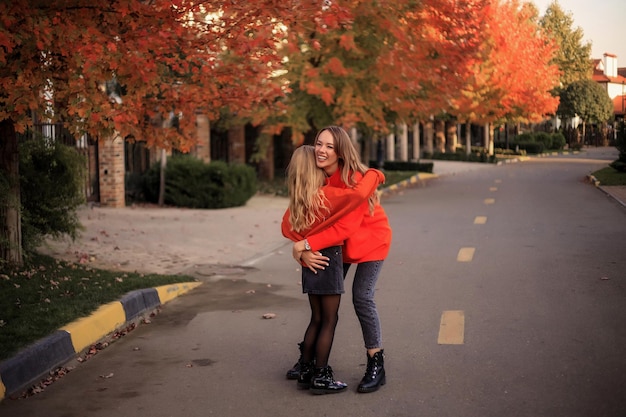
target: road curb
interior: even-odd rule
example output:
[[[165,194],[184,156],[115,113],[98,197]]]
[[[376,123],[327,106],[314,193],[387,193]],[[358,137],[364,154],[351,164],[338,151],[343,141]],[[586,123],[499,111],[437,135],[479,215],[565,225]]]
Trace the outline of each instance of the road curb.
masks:
[[[49,336],[43,338],[19,352],[15,356],[0,363],[0,402],[7,396],[13,395],[21,392],[29,386],[40,380],[49,373],[75,357],[85,349],[144,313],[166,303],[200,285],[202,282],[186,282],[132,291],[124,295],[120,300],[103,305],[87,317],[81,318],[59,329]]]
[[[600,181],[593,175],[589,174],[587,177],[588,181],[601,191],[606,195],[614,200],[623,207],[626,207],[626,201],[624,198],[626,195],[624,192],[619,193],[611,190],[604,186],[602,186]]]
[[[421,185],[425,184],[429,180],[439,178],[439,176],[435,174],[419,172],[415,175],[407,179],[395,184],[389,186],[384,188],[379,191],[379,195],[380,197],[388,195],[411,186],[417,185]]]

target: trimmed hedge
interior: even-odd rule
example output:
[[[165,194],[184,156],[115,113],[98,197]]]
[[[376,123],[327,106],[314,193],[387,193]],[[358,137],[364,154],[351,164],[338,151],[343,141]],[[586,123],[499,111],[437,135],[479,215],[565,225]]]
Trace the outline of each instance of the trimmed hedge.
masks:
[[[619,153],[618,159],[609,164],[609,166],[622,173],[626,173],[626,124],[623,120],[617,127],[617,135],[615,147],[618,149]]]
[[[497,162],[496,156],[489,156],[484,150],[478,151],[473,150],[468,156],[463,148],[459,147],[455,152],[436,152],[432,153],[424,152],[423,156],[425,159],[442,160],[457,161],[470,162],[493,163]]]
[[[419,162],[399,161],[384,161],[381,168],[386,170],[393,171],[416,171],[421,172],[432,173],[434,164],[430,162],[428,163]],[[378,167],[378,162],[376,161],[369,161],[370,167]]]
[[[243,164],[228,164],[222,161],[214,161],[208,164],[190,155],[176,155],[168,159],[165,178],[165,204],[180,207],[213,209],[242,206],[256,193],[257,189],[256,171],[251,167]],[[158,201],[161,166],[156,162],[144,175],[144,195],[147,201],[155,203]]]
[[[539,154],[545,151],[562,150],[566,144],[566,140],[563,134],[559,132],[554,133],[540,132],[528,132],[515,136],[509,143],[509,148],[522,150],[529,154]],[[494,147],[504,149],[506,146],[505,142],[494,142]]]

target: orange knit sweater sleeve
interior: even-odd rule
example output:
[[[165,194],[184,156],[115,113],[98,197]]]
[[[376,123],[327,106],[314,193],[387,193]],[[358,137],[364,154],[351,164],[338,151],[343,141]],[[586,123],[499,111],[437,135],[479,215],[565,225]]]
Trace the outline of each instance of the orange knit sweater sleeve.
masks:
[[[333,226],[343,217],[349,214],[347,221],[337,226],[336,236],[344,236],[340,241],[333,244],[321,247],[312,248],[316,250],[339,244],[350,235],[345,236],[343,235],[353,228],[354,219],[360,216],[358,213],[353,213],[375,192],[378,185],[384,183],[385,179],[384,175],[381,171],[374,169],[369,169],[358,183],[352,188],[343,188],[324,186],[323,190],[329,203],[330,214],[322,221],[317,221],[309,230],[298,232],[292,230],[289,220],[289,209],[284,213],[281,225],[282,232],[285,237],[295,242],[302,240],[311,235]]]

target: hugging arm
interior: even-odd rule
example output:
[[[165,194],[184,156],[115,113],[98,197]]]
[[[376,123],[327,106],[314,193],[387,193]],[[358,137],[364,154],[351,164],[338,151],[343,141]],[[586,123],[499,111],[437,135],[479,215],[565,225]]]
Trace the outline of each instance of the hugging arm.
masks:
[[[326,186],[322,188],[329,203],[330,213],[324,220],[316,223],[309,230],[299,233],[292,230],[289,220],[289,209],[284,213],[281,225],[281,230],[284,236],[295,242],[292,252],[293,257],[300,262],[305,261],[307,266],[321,267],[327,264],[328,259],[316,251],[305,252],[304,238],[332,227],[333,232],[327,235],[324,242],[331,242],[325,246],[317,246],[323,248],[340,244],[355,230],[354,223],[364,215],[358,209],[376,190],[379,184],[384,183],[385,178],[383,173],[375,169],[369,169],[353,188],[342,188]]]

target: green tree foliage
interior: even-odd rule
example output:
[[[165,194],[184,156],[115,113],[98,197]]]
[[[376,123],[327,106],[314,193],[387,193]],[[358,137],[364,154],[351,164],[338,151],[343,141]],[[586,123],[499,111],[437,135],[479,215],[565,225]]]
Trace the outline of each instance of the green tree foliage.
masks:
[[[553,40],[557,46],[557,50],[552,63],[557,65],[562,73],[561,78],[562,89],[566,87],[571,83],[578,80],[589,79],[591,75],[592,68],[591,61],[591,44],[583,42],[584,31],[579,27],[573,28],[573,18],[571,14],[564,11],[556,0],[548,6],[544,15],[539,22],[545,33],[547,38]]]
[[[587,123],[606,123],[613,115],[613,104],[608,94],[604,88],[594,81],[589,79],[571,82],[561,93],[559,108],[556,113],[561,117],[572,117],[579,116],[582,120],[582,137],[585,138],[585,127]]]
[[[563,117],[573,117],[578,116],[586,123],[606,123],[613,115],[613,104],[606,90],[599,84],[591,80],[581,80],[571,83],[560,95],[560,102],[558,114]]]
[[[74,239],[81,227],[76,211],[79,206],[84,203],[83,183],[85,162],[83,157],[72,147],[56,142],[38,138],[24,141],[20,145],[20,178],[22,213],[22,242],[25,253],[33,252],[41,243],[44,238],[49,236],[56,238],[66,235]]]

